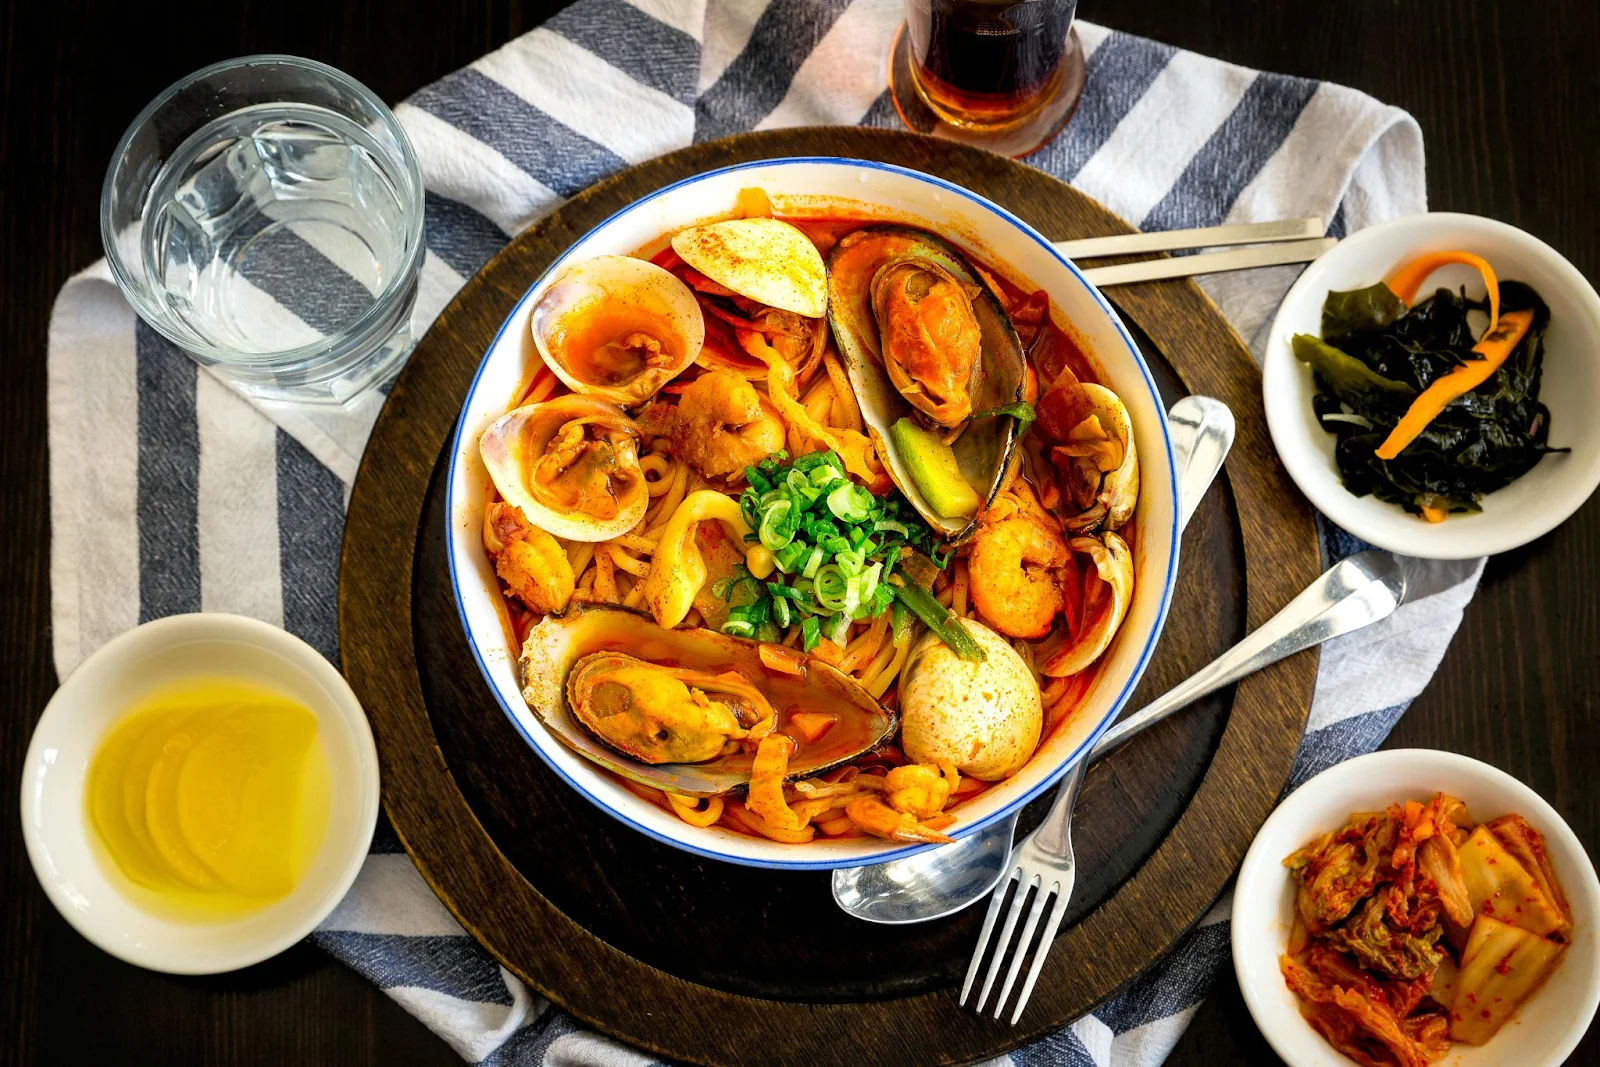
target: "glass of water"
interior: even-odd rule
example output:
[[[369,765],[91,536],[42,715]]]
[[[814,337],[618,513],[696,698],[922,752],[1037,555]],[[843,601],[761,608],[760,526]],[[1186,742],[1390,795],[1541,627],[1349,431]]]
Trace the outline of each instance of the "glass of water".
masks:
[[[409,325],[423,253],[424,190],[415,154],[391,111],[361,83],[324,64],[291,56],[265,55],[231,60],[205,68],[173,85],[142,111],[119,143],[102,191],[101,234],[112,271],[129,302],[148,324],[251,395],[269,399],[342,405],[393,374],[415,343]]]

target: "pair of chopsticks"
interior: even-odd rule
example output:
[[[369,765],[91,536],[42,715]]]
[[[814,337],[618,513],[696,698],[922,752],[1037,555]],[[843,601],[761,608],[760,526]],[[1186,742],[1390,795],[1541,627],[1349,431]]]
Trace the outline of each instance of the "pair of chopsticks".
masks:
[[[1229,246],[1251,246],[1179,257],[1153,259],[1083,270],[1084,277],[1101,287],[1260,267],[1312,261],[1337,243],[1336,239],[1325,237],[1321,219],[1312,218],[1133,234],[1057,242],[1054,248],[1076,262],[1084,259]]]

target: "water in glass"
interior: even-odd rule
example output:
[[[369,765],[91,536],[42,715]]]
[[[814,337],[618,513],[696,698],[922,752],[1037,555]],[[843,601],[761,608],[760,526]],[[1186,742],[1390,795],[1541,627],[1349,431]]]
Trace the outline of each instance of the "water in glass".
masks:
[[[301,102],[254,105],[216,118],[191,134],[165,161],[152,186],[140,253],[166,311],[214,346],[244,353],[280,352],[346,330],[370,311],[387,285],[415,283],[407,277],[406,202],[400,177],[390,172],[390,159],[366,128],[327,108]],[[407,336],[393,338],[391,343],[408,344]]]

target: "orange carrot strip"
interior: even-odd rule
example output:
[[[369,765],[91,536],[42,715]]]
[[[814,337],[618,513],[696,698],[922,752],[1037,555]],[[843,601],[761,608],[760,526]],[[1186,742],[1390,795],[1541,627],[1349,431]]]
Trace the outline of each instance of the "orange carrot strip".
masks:
[[[1484,279],[1490,304],[1490,322],[1484,334],[1485,338],[1494,332],[1499,322],[1499,288],[1496,274],[1486,260],[1474,254],[1463,251],[1444,251],[1426,254],[1400,266],[1386,280],[1386,284],[1397,297],[1408,306],[1412,304],[1419,289],[1424,281],[1441,267],[1451,264],[1463,264],[1475,268]]]
[[[1486,381],[1506,360],[1531,327],[1533,311],[1523,310],[1507,313],[1500,321],[1497,327],[1484,335],[1472,350],[1484,358],[1467,362],[1432,382],[1412,403],[1398,424],[1376,451],[1377,458],[1389,460],[1396,458],[1450,402]]]
[[[815,743],[837,723],[837,716],[831,713],[819,712],[795,712],[790,715],[785,728],[800,741],[807,744]]]

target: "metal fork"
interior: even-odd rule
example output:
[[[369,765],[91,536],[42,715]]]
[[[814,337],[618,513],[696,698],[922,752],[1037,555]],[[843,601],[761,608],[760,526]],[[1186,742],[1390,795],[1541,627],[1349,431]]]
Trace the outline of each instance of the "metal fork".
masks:
[[[1026,1006],[1063,917],[1075,883],[1075,862],[1071,840],[1071,817],[1086,768],[1091,761],[1145,729],[1204,696],[1285,657],[1388,616],[1405,597],[1405,578],[1394,558],[1385,552],[1369,551],[1349,557],[1327,571],[1262,626],[1182,684],[1109,730],[1061,781],[1053,806],[1041,825],[1013,849],[1007,861],[1007,871],[995,889],[959,997],[964,1006],[991,943],[990,939],[1009,888],[1014,890],[999,939],[993,943],[993,957],[973,1009],[981,1012],[1005,963],[1018,922],[1026,909],[1027,917],[993,1012],[999,1020],[1048,904],[1049,911],[1033,961],[1010,1020],[1015,1026]]]

